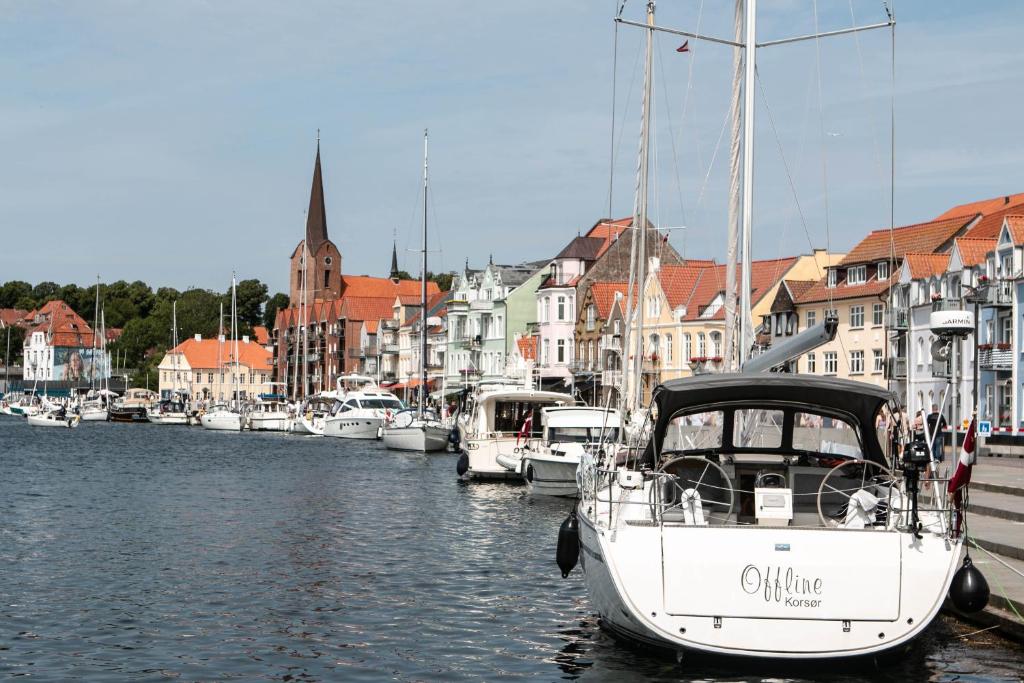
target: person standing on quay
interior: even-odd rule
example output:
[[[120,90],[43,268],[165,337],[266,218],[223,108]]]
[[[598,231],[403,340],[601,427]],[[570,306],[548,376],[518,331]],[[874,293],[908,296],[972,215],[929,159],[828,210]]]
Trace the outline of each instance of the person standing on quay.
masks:
[[[944,416],[940,413],[936,404],[932,404],[930,413],[927,418],[928,435],[932,435],[932,457],[935,462],[943,462],[944,458],[944,431],[947,427],[947,422]]]

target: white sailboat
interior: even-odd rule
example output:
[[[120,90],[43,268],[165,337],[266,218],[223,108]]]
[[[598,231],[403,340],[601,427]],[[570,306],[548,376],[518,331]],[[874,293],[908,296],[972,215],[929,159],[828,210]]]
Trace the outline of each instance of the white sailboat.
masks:
[[[421,261],[421,301],[419,371],[420,381],[418,396],[418,405],[415,411],[401,411],[383,424],[382,431],[382,438],[388,449],[423,452],[441,451],[447,448],[450,431],[433,411],[428,411],[425,406],[427,390],[426,360],[428,351],[427,344],[427,255],[428,137],[425,129],[424,136],[423,212]]]
[[[173,354],[173,382],[171,392],[169,397],[160,401],[153,409],[147,412],[147,418],[151,423],[163,425],[188,425],[190,421],[187,406],[189,391],[180,385],[179,352]],[[176,300],[172,304],[172,349],[176,349],[178,345],[176,314]]]
[[[238,345],[237,328],[236,281],[233,273],[232,280],[231,323],[232,347],[231,359],[232,373],[232,389],[233,399],[227,402],[221,401],[202,414],[199,421],[205,429],[220,431],[241,432],[244,426],[244,417],[241,411],[241,404],[239,399],[237,378],[240,363]],[[217,362],[223,372],[224,366]]]
[[[590,600],[604,627],[628,639],[682,653],[690,651],[751,658],[824,659],[871,655],[900,646],[922,633],[940,609],[959,565],[964,538],[941,481],[926,498],[918,483],[930,460],[926,445],[905,444],[894,394],[870,384],[810,376],[759,372],[767,363],[743,364],[750,345],[749,296],[753,107],[756,2],[747,0],[737,41],[722,41],[744,51],[744,129],[740,329],[737,353],[746,372],[675,379],[656,388],[648,415],[650,439],[631,448],[623,465],[614,454],[584,454],[580,468],[580,501],[560,532],[558,559],[565,576],[579,558]],[[640,175],[634,226],[646,228],[647,146],[651,101],[652,40],[656,27],[653,0],[649,0],[644,25],[647,35]],[[635,368],[627,397],[639,397],[639,369]],[[635,336],[630,352],[642,357],[642,335]],[[669,31],[699,40],[697,34]]]

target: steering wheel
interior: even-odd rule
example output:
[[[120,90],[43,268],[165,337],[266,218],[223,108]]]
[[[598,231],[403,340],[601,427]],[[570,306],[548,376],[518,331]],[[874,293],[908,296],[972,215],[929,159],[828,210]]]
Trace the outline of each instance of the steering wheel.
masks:
[[[873,486],[891,486],[895,476],[891,470],[876,462],[862,459],[852,459],[833,467],[822,480],[818,490],[816,501],[817,509],[820,521],[823,526],[834,528],[840,526],[836,520],[826,517],[822,509],[822,499],[826,488],[845,497],[849,501],[852,497],[852,493],[848,492],[864,489],[869,480],[873,480],[882,475],[887,475],[889,481],[883,482],[870,481]],[[827,482],[841,469],[862,465],[860,486],[855,490],[850,489],[841,490],[832,486]],[[867,474],[869,466],[877,471],[869,478]]]
[[[714,505],[724,509],[724,518],[726,522],[734,509],[735,494],[728,474],[719,464],[702,457],[688,457],[684,456],[668,460],[659,467],[655,472],[672,475],[671,483],[679,492],[679,501],[671,507],[681,507],[692,502],[695,496],[699,496],[702,504]],[[702,493],[702,488],[709,494],[723,490],[723,487],[705,483],[705,478],[711,470],[716,470],[720,479],[728,488],[724,489],[728,492],[728,503],[714,499]],[[691,474],[687,479],[687,469],[699,471],[699,475],[695,478]],[[649,503],[657,518],[654,500]],[[652,498],[655,490],[652,486],[651,493]],[[717,511],[708,514],[721,514]],[[674,473],[672,469],[682,470]],[[691,488],[694,493],[687,493]],[[693,484],[686,487],[682,484]]]

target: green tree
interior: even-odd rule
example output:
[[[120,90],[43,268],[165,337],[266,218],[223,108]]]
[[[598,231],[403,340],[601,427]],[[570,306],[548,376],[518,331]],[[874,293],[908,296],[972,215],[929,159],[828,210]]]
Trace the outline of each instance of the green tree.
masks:
[[[244,329],[246,333],[251,333],[253,326],[261,324],[263,319],[263,305],[268,297],[268,287],[257,279],[247,279],[236,283],[236,299],[239,328]],[[227,295],[230,297],[230,290]]]
[[[56,283],[49,281],[45,281],[36,285],[32,290],[31,295],[36,303],[36,307],[40,307],[47,302],[59,298],[61,289]]]
[[[26,299],[30,298],[32,293],[32,287],[30,283],[18,280],[13,280],[5,283],[0,287],[0,308],[20,308],[19,303]],[[29,308],[35,307],[31,305]]]
[[[5,355],[0,357],[0,365],[4,365],[7,352],[8,334],[10,334],[10,365],[21,365],[23,354],[23,344],[26,331],[22,328],[14,326],[3,326],[0,330],[0,352]]]
[[[269,330],[273,329],[278,310],[285,309],[290,305],[289,296],[283,293],[276,293],[268,299],[264,307],[263,324]]]
[[[452,273],[432,273],[428,271],[428,280],[437,283],[441,291],[445,292],[450,290],[454,276]]]

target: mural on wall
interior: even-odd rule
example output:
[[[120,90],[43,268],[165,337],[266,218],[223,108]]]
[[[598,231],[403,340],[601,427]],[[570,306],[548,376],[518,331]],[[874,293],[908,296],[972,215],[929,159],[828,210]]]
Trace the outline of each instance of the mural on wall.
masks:
[[[54,352],[54,365],[53,376],[54,380],[77,382],[105,379],[110,377],[110,356],[105,350],[76,347],[55,347]]]

